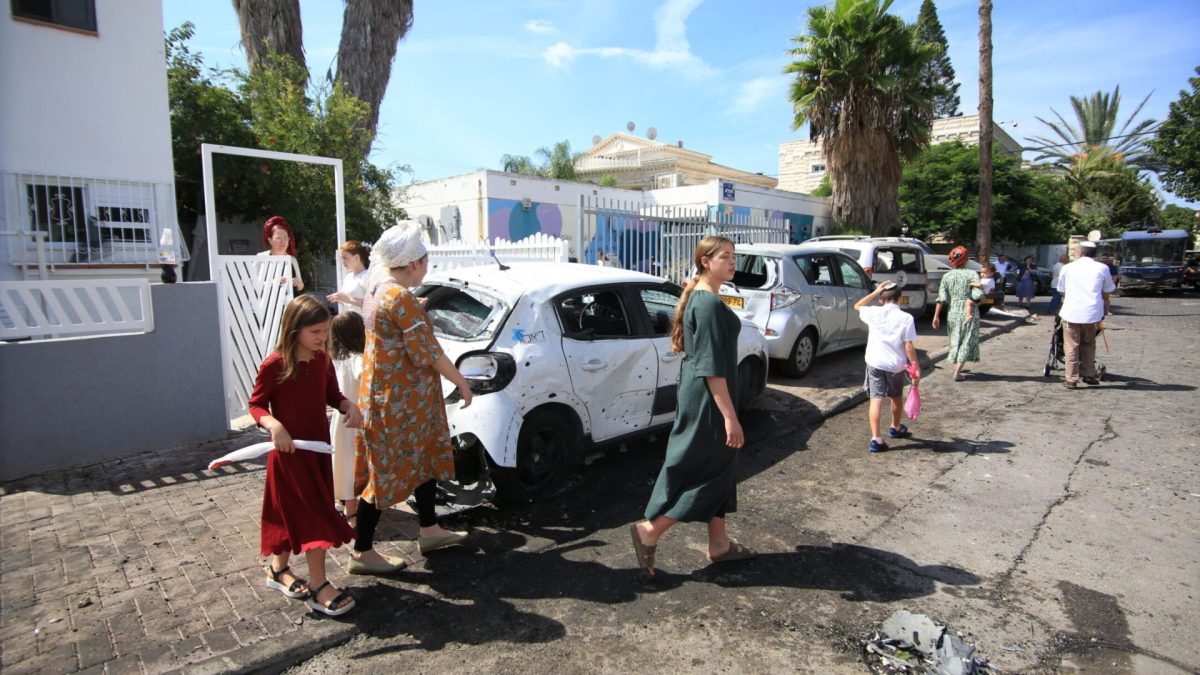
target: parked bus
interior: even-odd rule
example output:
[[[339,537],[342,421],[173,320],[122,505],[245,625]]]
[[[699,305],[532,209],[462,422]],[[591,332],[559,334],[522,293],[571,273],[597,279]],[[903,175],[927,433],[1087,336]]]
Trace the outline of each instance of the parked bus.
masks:
[[[1131,291],[1158,291],[1162,290],[1177,291],[1181,289],[1184,265],[1185,252],[1191,239],[1190,234],[1183,230],[1164,230],[1157,228],[1126,231],[1121,235],[1118,293],[1124,295]]]

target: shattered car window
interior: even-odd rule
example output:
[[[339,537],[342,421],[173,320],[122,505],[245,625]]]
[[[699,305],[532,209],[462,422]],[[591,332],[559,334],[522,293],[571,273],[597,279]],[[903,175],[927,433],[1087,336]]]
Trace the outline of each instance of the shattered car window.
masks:
[[[507,310],[506,305],[497,298],[480,290],[438,285],[421,286],[413,294],[426,298],[425,310],[432,323],[434,332],[438,336],[459,339],[473,339],[490,337]]]

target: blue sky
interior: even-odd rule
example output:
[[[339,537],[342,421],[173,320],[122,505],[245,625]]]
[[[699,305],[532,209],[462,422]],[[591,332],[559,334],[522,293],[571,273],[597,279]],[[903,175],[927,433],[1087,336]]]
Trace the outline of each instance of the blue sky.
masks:
[[[528,154],[566,138],[576,152],[588,148],[594,135],[606,136],[635,121],[638,135],[655,126],[660,142],[684,141],[686,146],[712,155],[715,162],[754,172],[777,174],[779,142],[804,136],[791,130],[792,110],[786,98],[788,79],[782,73],[793,37],[804,30],[806,7],[819,3],[770,0],[416,0],[413,29],[399,47],[385,100],[373,160],[411,165],[416,181],[499,167],[501,154]],[[1200,0],[1125,1],[1112,0],[1002,0],[993,9],[995,118],[1017,139],[1050,133],[1035,117],[1071,113],[1068,97],[1121,86],[1123,121],[1145,95],[1151,95],[1139,118],[1162,119],[1200,60]],[[244,65],[235,13],[229,0],[163,0],[165,30],[190,20],[197,26],[192,45],[210,65]],[[959,83],[962,112],[975,113],[978,99],[977,0],[940,0],[937,4]],[[301,0],[305,47],[310,71],[323,74],[333,63],[340,31],[342,3],[331,0]],[[891,11],[914,22],[921,0],[897,0]]]

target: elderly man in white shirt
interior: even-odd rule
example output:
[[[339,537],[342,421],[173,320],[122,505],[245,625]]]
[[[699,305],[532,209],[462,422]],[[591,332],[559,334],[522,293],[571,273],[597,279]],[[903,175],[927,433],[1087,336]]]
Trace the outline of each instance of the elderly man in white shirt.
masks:
[[[1083,241],[1078,244],[1078,256],[1076,260],[1064,266],[1059,276],[1056,287],[1063,299],[1059,315],[1062,320],[1064,338],[1065,374],[1064,385],[1069,389],[1077,389],[1079,380],[1090,385],[1099,385],[1095,365],[1095,340],[1099,325],[1105,315],[1110,313],[1109,296],[1115,289],[1115,285],[1107,267],[1095,259],[1097,249],[1093,242]]]

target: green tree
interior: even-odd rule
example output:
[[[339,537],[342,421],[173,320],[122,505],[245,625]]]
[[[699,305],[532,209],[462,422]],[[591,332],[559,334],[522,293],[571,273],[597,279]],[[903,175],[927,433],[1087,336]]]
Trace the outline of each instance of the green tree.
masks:
[[[508,173],[537,176],[561,180],[577,180],[575,165],[578,155],[571,152],[569,141],[564,140],[556,143],[552,146],[539,148],[534,154],[541,160],[541,164],[537,164],[529,156],[504,154],[501,158],[501,170]]]
[[[896,230],[900,224],[896,197],[901,175],[901,159],[913,156],[928,143],[932,110],[932,94],[921,80],[922,69],[940,52],[938,46],[919,42],[914,28],[888,12],[892,0],[837,0],[833,5],[809,7],[806,33],[793,39],[799,46],[789,51],[795,59],[784,71],[795,76],[789,95],[794,111],[793,130],[808,123],[810,139],[821,139],[832,186],[832,218],[841,225],[861,227],[879,235]]]
[[[960,102],[957,92],[960,86],[955,80],[955,73],[948,54],[948,43],[933,0],[923,0],[917,20],[917,38],[921,43],[937,45],[941,53],[928,62],[922,70],[921,78],[924,85],[933,94],[932,113],[935,118],[958,116]]]
[[[1157,137],[1150,144],[1164,166],[1159,175],[1165,188],[1182,198],[1200,202],[1200,67],[1196,67],[1197,77],[1188,78],[1192,91],[1181,90],[1178,100],[1170,104],[1167,118],[1158,129]]]
[[[1051,109],[1057,119],[1057,123],[1037,118],[1054,133],[1050,137],[1038,136],[1030,139],[1041,153],[1034,161],[1049,160],[1064,170],[1086,157],[1108,156],[1141,170],[1157,171],[1158,165],[1147,142],[1158,125],[1152,118],[1133,123],[1150,96],[1144,98],[1121,126],[1117,127],[1121,97],[1119,85],[1111,95],[1105,92],[1096,92],[1089,98],[1069,97],[1075,116],[1074,126],[1055,110]]]
[[[1079,186],[1071,185],[1074,201],[1073,208],[1080,218],[1080,231],[1100,230],[1106,238],[1118,237],[1123,230],[1158,224],[1160,216],[1159,205],[1152,184],[1134,168],[1117,166],[1088,176],[1084,182],[1082,196],[1077,191]]]
[[[287,56],[270,55],[251,71],[230,71],[221,81],[213,71],[204,69],[202,57],[186,47],[193,32],[189,23],[167,34],[168,80],[176,166],[177,204],[181,226],[193,222],[202,211],[200,143],[208,142],[343,159],[345,209],[348,238],[373,241],[382,230],[405,215],[393,200],[405,167],[376,167],[366,159],[369,137],[362,123],[368,107],[336,83],[305,89],[301,68]],[[337,242],[333,171],[328,167],[223,155],[214,157],[214,183],[220,219],[243,218],[257,223],[276,213],[289,219],[296,235],[302,270],[310,273],[315,259],[329,259]]]
[[[1200,218],[1197,217],[1198,211],[1173,204],[1168,204],[1162,209],[1159,219],[1162,229],[1181,229],[1192,233],[1194,237],[1200,234]]]
[[[399,41],[405,37],[413,24],[413,0],[345,0],[342,29],[338,47],[336,73],[326,72],[324,82],[340,82],[344,91],[366,103],[366,113],[360,117],[358,125],[364,132],[368,151],[375,136],[380,105],[386,91]],[[309,79],[303,44],[303,33],[299,0],[232,0],[238,17],[242,44],[251,72],[261,63],[267,63],[271,55],[287,55],[298,68],[290,73],[302,78],[295,83],[301,86]]]
[[[817,189],[816,189],[811,192],[811,196],[826,197],[832,196],[833,192],[832,187],[828,173],[826,173],[822,178],[821,182]]]
[[[978,216],[979,149],[956,141],[932,146],[915,159],[905,164],[899,194],[901,216],[909,226],[909,235],[927,239],[938,234],[958,243],[968,244],[974,240]],[[993,229],[997,239],[1022,243],[1041,243],[1065,240],[1073,221],[1070,198],[1063,179],[1046,173],[1022,170],[1018,158],[994,151],[994,206]]]

